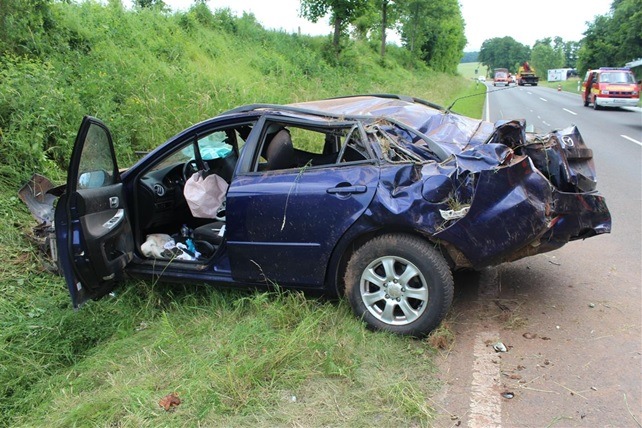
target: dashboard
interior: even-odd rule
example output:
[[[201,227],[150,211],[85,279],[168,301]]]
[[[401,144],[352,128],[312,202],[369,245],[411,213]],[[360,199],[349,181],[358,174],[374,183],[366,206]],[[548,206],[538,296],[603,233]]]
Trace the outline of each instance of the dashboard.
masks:
[[[189,224],[193,218],[183,192],[185,181],[184,175],[190,176],[199,169],[193,160],[187,163],[183,162],[178,162],[168,165],[156,170],[151,170],[142,176],[137,185],[138,202],[135,206],[139,207],[138,217],[141,230],[146,233],[177,231],[182,224]],[[203,168],[222,177],[227,183],[231,183],[237,160],[236,154],[232,152],[224,158],[220,158],[204,161]]]
[[[191,216],[187,203],[183,195],[184,184],[183,171],[184,163],[178,163],[158,170],[150,171],[142,177],[138,184],[139,210],[138,216],[141,228],[148,234],[155,228],[170,224],[179,226]],[[163,231],[167,233],[166,226]]]

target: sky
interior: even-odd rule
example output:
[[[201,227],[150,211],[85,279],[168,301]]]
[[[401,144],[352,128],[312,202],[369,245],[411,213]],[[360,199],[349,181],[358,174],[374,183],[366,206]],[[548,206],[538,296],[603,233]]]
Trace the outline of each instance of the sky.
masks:
[[[602,15],[609,12],[612,0],[542,0],[493,2],[481,0],[459,0],[464,20],[466,24],[465,32],[468,43],[464,50],[468,52],[479,50],[484,40],[496,37],[510,36],[518,42],[531,47],[538,39],[559,36],[565,41],[579,41],[587,27],[587,22],[592,22],[597,15]],[[292,33],[299,31],[305,34],[316,35],[331,34],[331,29],[326,18],[315,24],[311,23],[298,16],[300,0],[207,0],[210,9],[229,8],[239,16],[244,12],[252,12],[260,23],[267,29],[283,30]],[[194,0],[164,0],[173,10],[187,10]],[[388,40],[399,40],[393,36]]]

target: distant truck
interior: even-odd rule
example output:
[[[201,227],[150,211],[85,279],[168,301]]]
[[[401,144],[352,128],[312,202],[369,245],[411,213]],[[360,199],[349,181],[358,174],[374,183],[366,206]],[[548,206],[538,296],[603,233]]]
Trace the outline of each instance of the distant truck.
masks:
[[[517,80],[518,85],[521,86],[528,85],[537,86],[539,78],[535,73],[535,69],[529,65],[529,63],[525,61],[518,69]]]
[[[508,86],[509,84],[509,73],[508,69],[504,68],[495,68],[494,71],[493,86]]]

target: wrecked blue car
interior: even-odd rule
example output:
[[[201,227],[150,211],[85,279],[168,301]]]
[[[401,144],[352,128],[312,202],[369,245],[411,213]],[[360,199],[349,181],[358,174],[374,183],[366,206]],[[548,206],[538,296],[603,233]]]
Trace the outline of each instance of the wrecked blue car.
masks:
[[[422,337],[438,326],[449,309],[453,296],[453,270],[467,268],[478,269],[561,248],[567,242],[610,232],[611,218],[604,199],[596,190],[596,176],[592,155],[575,126],[538,135],[525,132],[525,123],[519,120],[491,123],[464,117],[419,99],[393,95],[347,97],[286,105],[257,104],[240,107],[195,125],[174,136],[124,172],[118,169],[110,132],[103,123],[93,117],[84,117],[71,157],[66,187],[55,208],[55,232],[58,261],[64,273],[74,307],[107,294],[125,276],[183,282],[321,290],[330,295],[346,296],[354,312],[369,328]]]

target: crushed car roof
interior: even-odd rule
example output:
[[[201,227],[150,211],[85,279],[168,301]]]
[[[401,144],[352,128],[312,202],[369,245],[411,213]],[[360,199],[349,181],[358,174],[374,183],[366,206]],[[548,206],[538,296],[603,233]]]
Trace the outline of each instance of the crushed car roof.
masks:
[[[456,154],[468,147],[486,143],[494,131],[496,126],[489,122],[460,115],[433,103],[418,98],[386,94],[378,95],[360,95],[282,105],[266,104],[255,104],[244,106],[231,110],[225,113],[236,113],[263,110],[281,114],[286,113],[308,118],[313,117],[318,120],[322,117],[334,120],[360,119],[365,120],[384,120],[413,129],[424,139],[438,144],[438,148],[430,144],[429,149],[442,160],[450,154]]]

